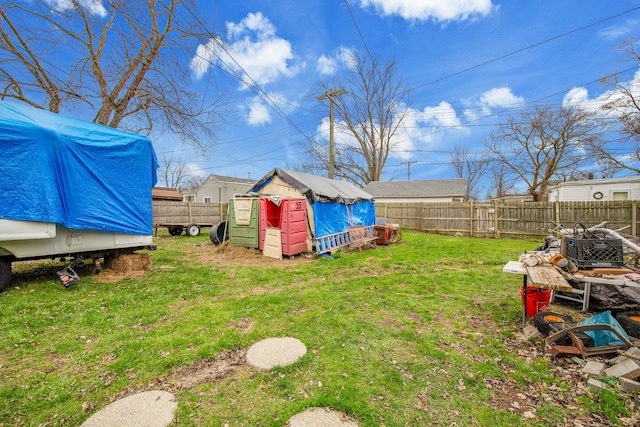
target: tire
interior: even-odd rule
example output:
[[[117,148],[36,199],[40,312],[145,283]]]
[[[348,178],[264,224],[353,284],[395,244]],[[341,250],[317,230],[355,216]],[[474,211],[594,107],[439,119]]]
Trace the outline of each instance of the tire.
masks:
[[[211,228],[209,235],[211,241],[214,245],[218,245],[225,242],[228,238],[229,231],[226,224],[226,221],[222,221]]]
[[[12,276],[11,266],[11,262],[6,258],[0,258],[0,292],[7,288],[10,284]]]
[[[552,312],[538,312],[534,317],[534,325],[543,336],[547,336],[550,331],[550,323],[558,323],[573,322],[573,319],[569,316],[564,315]],[[558,328],[559,330],[563,328]]]
[[[169,227],[168,230],[169,230],[169,234],[173,236],[177,236],[181,234],[183,230],[182,227]]]
[[[186,227],[185,232],[187,236],[198,236],[200,233],[200,227],[196,224],[190,224]]]
[[[619,324],[624,329],[627,334],[635,338],[640,338],[640,311],[635,311],[631,312],[626,312],[618,313],[615,317]]]

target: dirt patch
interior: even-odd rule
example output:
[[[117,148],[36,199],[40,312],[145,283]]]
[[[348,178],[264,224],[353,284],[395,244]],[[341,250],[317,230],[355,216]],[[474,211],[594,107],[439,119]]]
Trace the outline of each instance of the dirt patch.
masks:
[[[237,369],[245,364],[246,351],[242,349],[236,349],[232,350],[225,350],[216,357],[211,359],[200,361],[188,366],[180,368],[173,373],[173,378],[176,390],[190,389],[197,385],[205,383],[210,381],[223,379],[231,375]]]
[[[493,378],[489,377],[484,379],[485,386],[493,392],[488,405],[493,408],[519,414],[527,418],[536,418],[535,414],[537,406],[540,400],[540,394],[535,390],[522,390],[516,385],[515,380],[511,379]]]
[[[96,277],[97,282],[110,283],[115,282],[127,278],[139,278],[151,271],[151,258],[149,254],[140,254],[135,253],[131,254],[123,254],[116,257],[105,257],[104,267]]]
[[[225,327],[225,328],[230,329],[235,329],[241,332],[247,332],[253,329],[254,323],[251,318],[247,317],[242,319],[229,321]]]
[[[361,424],[343,412],[333,410],[329,408],[313,407],[315,408],[310,408],[301,413],[295,415],[286,423],[286,427],[324,426],[345,427],[357,427]]]
[[[188,252],[190,257],[195,257],[201,262],[212,264],[252,266],[266,266],[278,268],[288,268],[313,261],[314,256],[310,255],[302,254],[291,257],[284,256],[282,260],[266,257],[258,249],[239,246],[232,244],[229,240],[220,245],[206,244],[193,247]]]

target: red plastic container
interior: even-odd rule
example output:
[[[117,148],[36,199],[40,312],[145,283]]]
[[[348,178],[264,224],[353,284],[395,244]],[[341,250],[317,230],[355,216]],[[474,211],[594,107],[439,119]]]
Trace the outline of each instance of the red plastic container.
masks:
[[[279,206],[265,197],[259,198],[259,250],[264,249],[264,243],[267,228],[279,228],[281,233],[282,255],[291,256],[306,252],[308,250],[307,241],[307,230],[306,199],[300,198],[283,199]]]
[[[380,225],[374,225],[374,233],[377,238],[375,241],[376,244],[382,244],[380,245],[388,244],[389,240],[393,237],[393,230],[390,225],[385,224]]]
[[[533,286],[527,286],[526,305],[526,315],[529,317],[534,317],[538,312],[549,311],[550,307],[550,298],[551,294],[550,290],[539,289]],[[523,306],[525,303],[524,286],[521,286],[520,291]]]

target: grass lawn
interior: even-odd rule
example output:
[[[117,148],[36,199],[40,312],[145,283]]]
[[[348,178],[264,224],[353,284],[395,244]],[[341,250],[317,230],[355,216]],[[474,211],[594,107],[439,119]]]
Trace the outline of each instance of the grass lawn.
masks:
[[[176,394],[179,403],[175,426],[284,426],[289,418],[309,407],[328,407],[345,412],[365,426],[565,426],[632,425],[640,400],[613,388],[602,391],[589,390],[577,364],[565,359],[552,360],[545,353],[542,340],[524,342],[516,337],[521,328],[520,276],[502,273],[503,264],[542,242],[459,238],[424,234],[405,230],[401,243],[353,253],[337,252],[332,259],[299,257],[278,261],[265,258],[252,249],[213,247],[206,230],[198,237],[160,235],[155,240],[151,272],[141,277],[121,278],[90,274],[91,263],[77,267],[83,280],[65,289],[56,276],[62,262],[15,263],[13,286],[0,295],[0,426],[76,426],[114,400],[143,390],[162,389]],[[294,336],[307,346],[308,353],[293,365],[263,373],[244,363],[244,353],[254,343],[267,337]],[[566,312],[572,308],[553,305],[553,311]]]

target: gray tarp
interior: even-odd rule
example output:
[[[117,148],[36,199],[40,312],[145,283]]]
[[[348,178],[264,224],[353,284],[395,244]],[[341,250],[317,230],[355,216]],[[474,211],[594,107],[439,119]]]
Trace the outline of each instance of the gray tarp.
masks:
[[[319,201],[328,202],[335,202],[351,204],[363,201],[369,201],[373,200],[373,196],[361,189],[347,182],[330,179],[301,172],[291,171],[275,168],[255,184],[248,192],[257,192],[271,181],[275,175],[283,181],[304,194],[311,203],[315,203]]]

